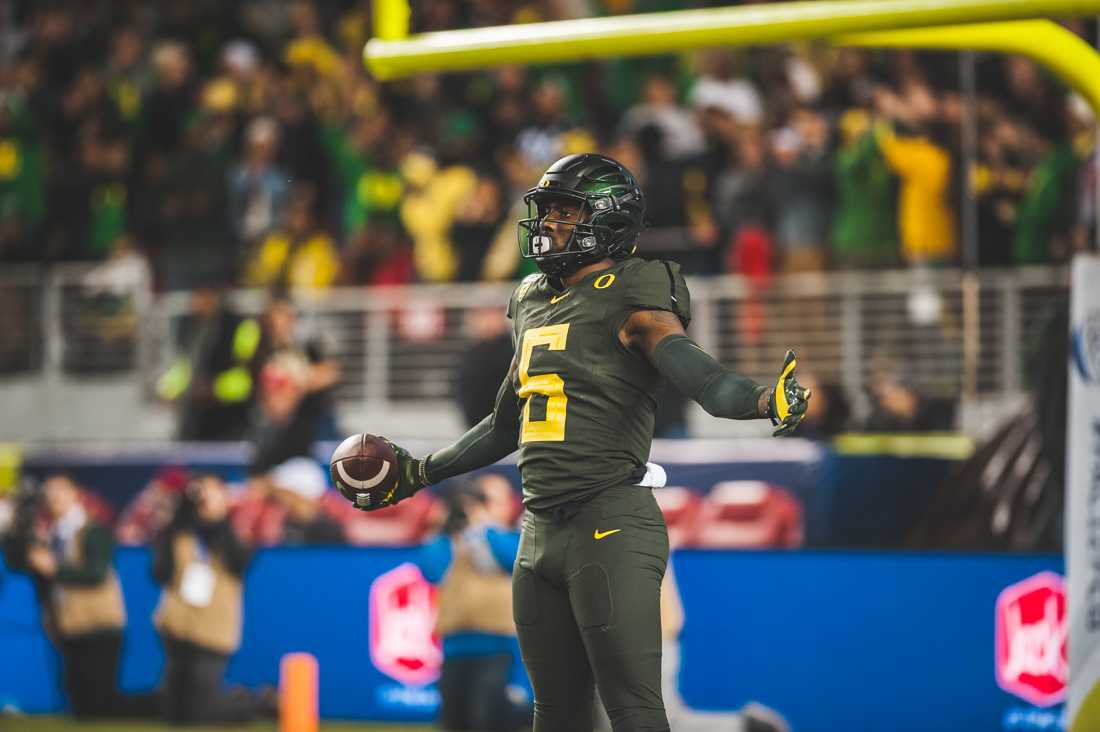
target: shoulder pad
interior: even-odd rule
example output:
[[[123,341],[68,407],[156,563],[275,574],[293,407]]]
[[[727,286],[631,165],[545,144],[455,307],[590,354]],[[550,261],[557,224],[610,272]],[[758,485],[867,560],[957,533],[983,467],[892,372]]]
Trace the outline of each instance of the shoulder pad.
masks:
[[[509,318],[514,318],[518,304],[525,296],[531,287],[535,285],[542,276],[542,273],[533,273],[526,276],[514,290],[509,302],[507,314]]]
[[[628,309],[637,310],[665,310],[675,313],[686,327],[690,321],[691,315],[690,294],[678,263],[664,260],[645,260],[638,259],[637,264],[624,271],[624,300]]]

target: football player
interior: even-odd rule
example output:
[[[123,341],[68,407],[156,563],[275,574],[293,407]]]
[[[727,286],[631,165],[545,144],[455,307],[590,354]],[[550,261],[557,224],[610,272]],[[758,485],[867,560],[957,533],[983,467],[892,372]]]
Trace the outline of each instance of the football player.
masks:
[[[712,415],[732,419],[771,419],[777,436],[791,433],[805,414],[810,394],[795,381],[795,356],[789,350],[774,385],[760,385],[723,367],[684,333],[691,316],[690,295],[678,264],[633,257],[645,214],[645,200],[635,177],[617,161],[597,154],[577,154],[557,160],[525,196],[529,216],[518,222],[522,255],[533,259],[542,273],[529,276],[515,289],[508,306],[516,352],[491,414],[448,447],[418,459],[396,445],[401,477],[391,503],[447,478],[489,465],[519,449],[525,508],[520,547],[513,575],[513,612],[524,661],[535,691],[535,732],[574,732],[591,727],[593,690],[597,684],[615,732],[669,729],[661,694],[660,588],[669,553],[667,529],[649,486],[663,485],[663,470],[647,462],[653,431],[656,390],[665,377]]]

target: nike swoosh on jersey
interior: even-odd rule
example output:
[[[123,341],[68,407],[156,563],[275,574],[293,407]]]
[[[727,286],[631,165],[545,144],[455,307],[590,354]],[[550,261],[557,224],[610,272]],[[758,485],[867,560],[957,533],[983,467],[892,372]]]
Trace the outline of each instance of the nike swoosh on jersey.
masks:
[[[553,296],[549,299],[551,304],[555,304],[561,300],[569,296],[572,291],[569,291],[557,296]]]
[[[593,536],[596,541],[600,540],[606,537],[621,531],[621,529],[615,529],[602,532],[595,528]]]

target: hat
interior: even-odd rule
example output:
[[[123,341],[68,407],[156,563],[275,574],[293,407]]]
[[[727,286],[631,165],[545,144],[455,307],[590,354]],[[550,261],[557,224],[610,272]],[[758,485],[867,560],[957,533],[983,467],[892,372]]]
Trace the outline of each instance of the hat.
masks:
[[[304,498],[316,500],[320,498],[328,488],[328,481],[324,471],[314,460],[304,457],[294,457],[274,467],[269,474],[269,479],[276,487],[293,492]]]
[[[228,67],[241,73],[251,73],[257,67],[259,60],[259,55],[254,45],[247,40],[237,39],[227,43],[222,52],[222,62]]]
[[[742,124],[759,124],[763,119],[763,106],[759,94],[750,82],[740,79],[725,81],[705,77],[696,82],[689,95],[693,106],[699,110],[710,109],[717,109]]]
[[[162,467],[153,475],[153,482],[157,483],[163,488],[171,492],[182,492],[187,486],[190,477],[187,471],[178,467]]]

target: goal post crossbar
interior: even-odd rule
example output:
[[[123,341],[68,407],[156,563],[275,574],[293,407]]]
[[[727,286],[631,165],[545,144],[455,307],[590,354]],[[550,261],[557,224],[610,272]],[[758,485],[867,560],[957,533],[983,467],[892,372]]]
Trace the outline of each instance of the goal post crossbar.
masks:
[[[408,0],[374,0],[374,25],[377,35],[364,48],[364,62],[376,77],[385,80],[418,73],[465,70],[516,64],[544,64],[602,58],[672,53],[700,47],[762,45],[814,39],[836,39],[847,45],[941,48],[970,48],[1024,54],[1054,70],[1100,111],[1100,74],[1094,73],[1100,60],[1095,50],[1052,22],[1037,26],[1035,18],[1070,17],[1100,14],[1100,0],[835,0],[767,4],[603,17],[446,31],[408,35],[410,12]],[[1005,21],[1030,22],[1026,27]]]

